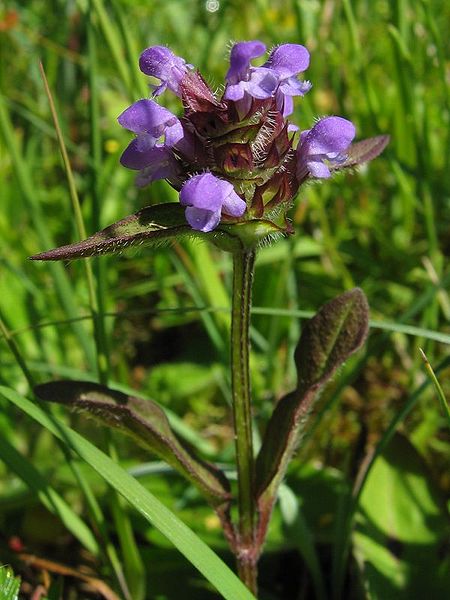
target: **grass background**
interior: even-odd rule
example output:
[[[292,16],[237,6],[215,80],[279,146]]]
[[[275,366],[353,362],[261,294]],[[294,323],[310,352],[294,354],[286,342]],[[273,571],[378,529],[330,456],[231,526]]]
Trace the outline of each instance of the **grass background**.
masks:
[[[136,66],[140,51],[153,44],[164,44],[199,68],[214,87],[222,84],[230,40],[261,39],[269,46],[285,42],[305,44],[311,53],[311,92],[297,103],[292,121],[308,129],[316,116],[338,114],[354,121],[360,138],[390,132],[392,140],[384,155],[358,172],[303,189],[291,214],[296,235],[260,251],[255,278],[252,364],[255,417],[260,433],[278,397],[292,387],[295,377],[292,355],[301,327],[301,315],[356,284],[367,294],[375,323],[366,351],[350,361],[327,389],[288,478],[286,496],[276,517],[267,549],[275,558],[265,568],[267,598],[298,593],[298,582],[279,579],[276,552],[302,551],[298,510],[305,516],[311,538],[318,544],[325,591],[345,575],[337,566],[345,535],[340,533],[335,507],[365,457],[373,451],[388,428],[397,424],[401,433],[376,472],[366,489],[385,490],[370,515],[370,503],[360,512],[361,528],[353,541],[356,578],[372,597],[421,597],[417,582],[426,581],[432,598],[432,582],[423,576],[427,569],[445,570],[439,552],[447,524],[444,507],[449,490],[448,430],[417,348],[423,347],[448,396],[449,294],[449,102],[448,4],[440,0],[266,1],[86,1],[6,2],[0,9],[0,193],[1,199],[0,318],[36,382],[59,377],[96,378],[96,355],[83,262],[60,265],[38,264],[25,260],[28,255],[77,239],[69,190],[39,69],[42,60],[56,104],[88,233],[92,232],[148,204],[177,198],[164,181],[140,191],[133,186],[133,174],[117,163],[130,136],[117,125],[116,117],[128,104],[148,94],[147,81]],[[140,251],[118,257],[103,257],[93,264],[105,326],[111,380],[156,400],[169,410],[179,429],[210,458],[229,465],[233,457],[227,341],[231,265],[228,257],[205,245],[185,243],[170,249]],[[0,527],[6,562],[13,560],[7,550],[11,536],[19,536],[32,552],[67,562],[72,538],[18,471],[0,463]],[[86,501],[53,438],[4,400],[0,417],[1,434],[87,522]],[[216,523],[189,487],[123,438],[113,436],[122,465],[140,469],[141,480],[215,549],[225,551]],[[130,513],[128,523],[136,534],[136,545],[148,572],[148,599],[173,598],[173,572],[178,569],[190,598],[214,597],[204,582],[154,529]],[[0,383],[25,395],[29,388],[16,354],[0,339]],[[104,483],[78,462],[108,519],[114,522],[114,504]],[[93,424],[73,415],[73,427],[104,448],[110,443]],[[108,528],[126,572],[127,545],[113,524]],[[388,542],[394,527],[396,542],[412,544],[423,551],[394,551]],[[98,559],[93,568],[108,581],[114,569]],[[178,99],[168,94],[161,101],[174,112],[180,111]],[[306,594],[321,593],[306,574]],[[401,521],[401,514],[416,515],[412,506],[420,506],[416,520]],[[35,573],[25,572],[25,580],[35,586]],[[410,473],[420,474],[408,484]]]

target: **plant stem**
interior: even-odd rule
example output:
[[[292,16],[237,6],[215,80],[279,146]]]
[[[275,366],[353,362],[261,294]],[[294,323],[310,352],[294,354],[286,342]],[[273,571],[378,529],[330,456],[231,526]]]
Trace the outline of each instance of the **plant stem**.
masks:
[[[254,270],[255,251],[238,250],[233,255],[233,282],[232,305],[231,346],[231,369],[233,408],[238,484],[239,532],[237,547],[237,559],[239,576],[251,591],[256,595],[257,579],[257,554],[255,550],[255,520],[254,465],[252,431],[251,399],[249,369],[249,332],[252,282]]]

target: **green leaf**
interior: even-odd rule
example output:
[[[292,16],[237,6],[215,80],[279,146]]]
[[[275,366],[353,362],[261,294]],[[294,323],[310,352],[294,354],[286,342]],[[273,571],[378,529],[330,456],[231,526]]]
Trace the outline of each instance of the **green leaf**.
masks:
[[[11,568],[7,566],[0,566],[0,600],[18,600],[18,596],[20,585],[20,577],[15,577]]]
[[[229,483],[222,471],[212,464],[195,457],[192,451],[187,449],[173,431],[163,410],[155,402],[131,396],[92,382],[63,380],[64,381],[50,382],[36,386],[34,391],[40,399],[63,404],[86,413],[107,426],[116,428],[130,436],[143,446],[156,454],[198,487],[214,507],[218,508],[222,505],[228,505],[231,497]]]
[[[232,250],[238,246],[249,246],[254,247],[263,239],[272,235],[283,233],[283,229],[270,221],[260,220],[253,220],[240,223],[228,224],[224,223],[214,231],[205,233],[192,229],[186,221],[184,212],[185,208],[177,203],[166,203],[144,208],[137,212],[111,225],[82,241],[52,249],[32,256],[30,260],[59,261],[108,254],[116,254],[132,247],[146,245],[156,247],[186,236],[199,239],[207,239],[224,250]]]
[[[369,312],[366,297],[360,289],[356,288],[326,303],[313,318],[306,323],[295,353],[295,359],[298,376],[297,389],[281,399],[276,407],[268,424],[256,465],[256,487],[261,519],[261,531],[265,529],[281,481],[284,477],[288,464],[297,444],[312,406],[319,392],[340,365],[363,344],[367,336]]]
[[[353,536],[355,556],[360,567],[371,599],[395,598],[399,600],[443,597],[443,591],[450,588],[450,571],[443,550],[448,542],[449,524],[443,500],[436,485],[430,476],[420,455],[408,440],[397,433],[382,455],[377,460],[365,484],[360,500],[356,530]]]
[[[128,502],[173,543],[176,548],[202,573],[226,600],[256,600],[252,594],[222,560],[192,531],[175,515],[110,458],[81,436],[52,417],[28,400],[9,388],[0,385],[0,394],[18,407],[64,442],[103,477],[108,484],[119,492]]]

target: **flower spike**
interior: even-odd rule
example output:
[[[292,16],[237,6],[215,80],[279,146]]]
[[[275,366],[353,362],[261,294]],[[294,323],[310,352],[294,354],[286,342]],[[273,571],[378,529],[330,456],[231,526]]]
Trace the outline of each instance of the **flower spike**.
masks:
[[[293,98],[306,94],[312,85],[298,77],[309,68],[310,56],[307,48],[299,44],[284,44],[274,47],[262,66],[253,66],[252,61],[265,55],[266,45],[258,39],[236,43],[231,50],[225,90],[221,98],[214,93],[200,73],[164,46],[154,46],[145,50],[140,57],[140,67],[143,72],[161,80],[153,95],[169,88],[181,98],[184,115],[179,118],[153,100],[141,99],[119,115],[119,123],[137,135],[122,154],[121,163],[128,168],[138,171],[136,185],[143,187],[158,179],[164,179],[179,192],[186,220],[194,230],[206,233],[218,227],[221,221],[233,229],[236,222],[250,223],[263,219],[288,233],[292,232],[286,218],[286,214],[301,185],[309,178],[329,178],[332,172],[370,160],[379,154],[387,142],[384,136],[352,144],[355,133],[354,124],[338,116],[322,118],[310,129],[296,134],[298,127],[286,118],[293,112]]]

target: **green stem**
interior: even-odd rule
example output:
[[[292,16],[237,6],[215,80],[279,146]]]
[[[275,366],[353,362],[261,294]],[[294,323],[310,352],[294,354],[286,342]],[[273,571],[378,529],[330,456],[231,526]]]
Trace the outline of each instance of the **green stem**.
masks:
[[[255,548],[255,522],[254,463],[252,433],[251,399],[249,369],[249,334],[251,299],[251,293],[255,255],[254,251],[239,250],[234,253],[233,260],[232,322],[231,331],[231,371],[236,454],[238,482],[239,534],[237,546],[237,557],[239,576],[251,591],[256,595],[257,563],[257,554]]]

